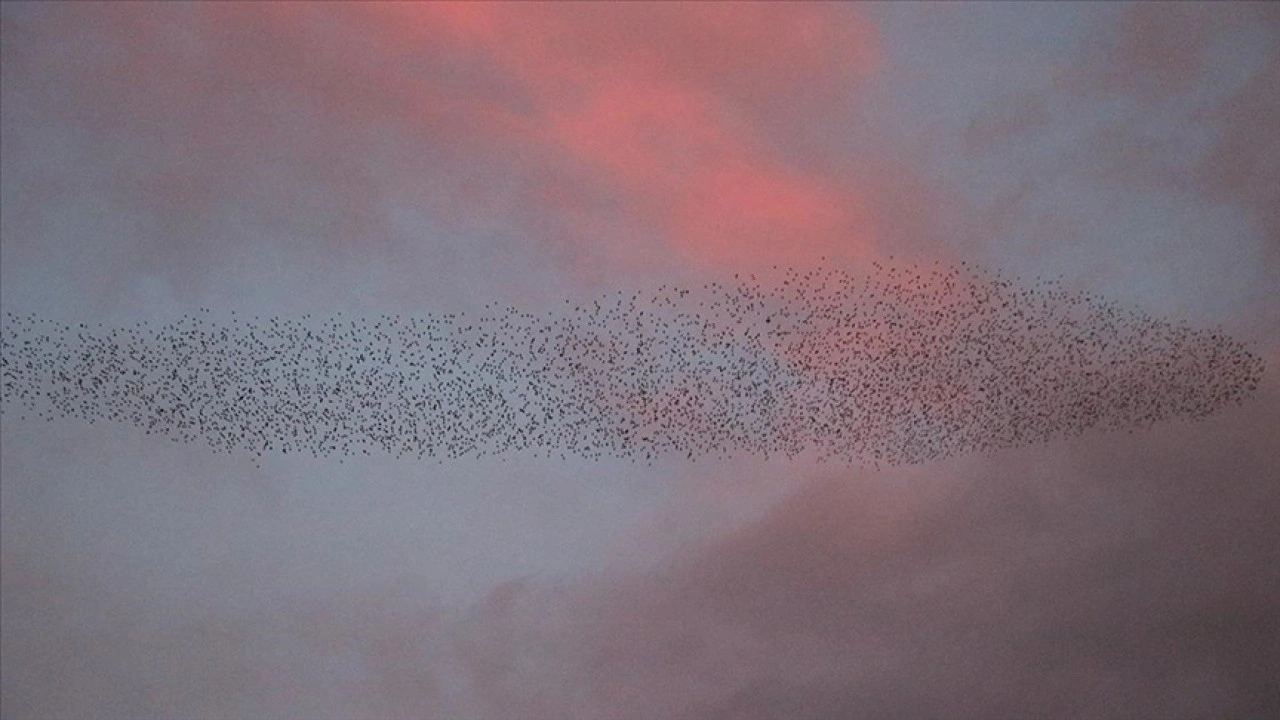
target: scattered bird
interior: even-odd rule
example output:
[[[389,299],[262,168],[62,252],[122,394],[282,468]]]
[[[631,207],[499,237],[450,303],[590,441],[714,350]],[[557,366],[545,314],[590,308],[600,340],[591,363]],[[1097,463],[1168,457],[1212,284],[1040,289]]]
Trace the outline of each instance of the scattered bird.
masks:
[[[60,417],[127,423],[178,442],[203,443],[218,452],[348,458],[378,453],[444,460],[530,450],[551,457],[622,458],[650,463],[658,456],[788,456],[813,451],[819,458],[880,467],[1049,441],[1094,429],[1135,429],[1176,417],[1200,419],[1249,397],[1264,371],[1261,358],[1218,331],[1192,329],[1042,280],[1026,287],[973,267],[917,269],[875,263],[867,276],[822,267],[805,272],[788,269],[774,282],[736,277],[732,283],[611,295],[542,315],[494,305],[478,318],[456,313],[355,318],[272,317],[215,322],[208,308],[164,326],[144,323],[107,332],[6,313],[0,358],[4,405],[49,420]]]

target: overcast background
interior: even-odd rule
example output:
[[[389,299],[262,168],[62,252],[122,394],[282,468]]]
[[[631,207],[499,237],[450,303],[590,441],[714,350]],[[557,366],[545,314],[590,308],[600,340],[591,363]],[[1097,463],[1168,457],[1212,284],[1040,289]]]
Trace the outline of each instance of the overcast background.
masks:
[[[0,461],[0,661],[4,720],[80,718],[513,718],[826,720],[836,718],[1263,718],[1280,716],[1280,539],[1280,382],[1280,14],[1270,4],[840,4],[664,5],[91,4],[6,2],[0,8],[0,303],[7,312],[113,325],[175,319],[200,307],[257,314],[458,312],[497,302],[534,310],[575,298],[781,263],[861,267],[887,255],[1048,276],[1176,321],[1221,326],[1265,357],[1270,369],[1253,401],[1205,420],[875,472],[784,460],[563,462],[525,457],[433,464],[378,457],[357,462],[228,456],[148,438],[130,426],[3,419]]]

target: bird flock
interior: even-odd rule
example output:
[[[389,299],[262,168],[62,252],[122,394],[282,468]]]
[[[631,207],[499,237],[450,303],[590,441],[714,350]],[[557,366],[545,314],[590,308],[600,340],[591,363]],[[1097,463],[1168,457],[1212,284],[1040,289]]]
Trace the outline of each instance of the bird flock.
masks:
[[[1043,280],[1025,286],[970,266],[897,267],[874,263],[865,271],[785,269],[682,289],[663,285],[653,292],[618,292],[545,312],[490,308],[477,316],[458,313],[364,317],[217,317],[207,308],[168,324],[106,329],[5,313],[0,356],[4,408],[25,418],[123,422],[150,434],[255,458],[275,454],[344,458],[379,453],[444,460],[521,452],[651,462],[661,457],[814,456],[818,459],[882,467],[1055,440],[1093,430],[1139,429],[1174,417],[1197,420],[1244,400],[1257,388],[1264,369],[1261,358],[1221,332],[1187,327]]]

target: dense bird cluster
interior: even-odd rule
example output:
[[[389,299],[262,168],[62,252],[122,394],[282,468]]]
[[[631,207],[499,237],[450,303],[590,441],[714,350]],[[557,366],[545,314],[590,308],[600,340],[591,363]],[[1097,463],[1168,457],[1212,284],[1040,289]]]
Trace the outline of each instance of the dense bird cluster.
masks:
[[[918,462],[1071,436],[1093,428],[1132,429],[1175,417],[1198,419],[1245,399],[1261,380],[1263,362],[1240,343],[1213,331],[1187,328],[1043,281],[1026,287],[978,270],[894,268],[875,264],[871,272],[856,275],[838,270],[778,271],[770,282],[750,275],[693,289],[662,287],[651,293],[617,293],[559,311],[534,314],[511,308],[474,317],[458,314],[364,318],[235,318],[219,323],[208,309],[167,325],[101,330],[6,314],[0,360],[5,404],[27,415],[124,422],[177,441],[206,443],[217,451],[342,457],[376,452],[442,459],[520,451],[651,460],[665,453],[693,458],[748,453],[792,456],[812,450],[818,458],[881,465]]]

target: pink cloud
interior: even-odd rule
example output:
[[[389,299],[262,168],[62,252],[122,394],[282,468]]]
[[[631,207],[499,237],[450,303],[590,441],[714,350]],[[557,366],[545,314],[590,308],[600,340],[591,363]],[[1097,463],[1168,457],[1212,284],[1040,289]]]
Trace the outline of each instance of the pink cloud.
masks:
[[[647,5],[587,7],[438,4],[399,10],[414,18],[411,28],[442,26],[468,51],[481,53],[518,82],[538,110],[525,127],[524,142],[542,142],[585,172],[583,182],[602,182],[622,196],[628,210],[685,260],[720,265],[757,265],[827,254],[861,254],[874,237],[871,215],[859,190],[794,166],[753,129],[760,115],[776,112],[763,104],[804,106],[806,94],[840,88],[849,93],[876,67],[878,53],[870,26],[853,15],[838,16],[818,6],[782,9],[766,6],[675,8]]]
[[[339,285],[351,265],[383,264],[380,291],[421,304],[422,277],[441,271],[441,258],[468,257],[482,246],[459,246],[459,238],[486,236],[485,252],[544,258],[590,286],[621,275],[808,263],[820,256],[859,260],[900,239],[900,218],[919,215],[920,198],[885,197],[884,181],[911,173],[898,162],[852,172],[804,137],[809,125],[837,123],[881,61],[876,31],[856,6],[715,5],[387,4],[195,6],[153,14],[131,6],[55,8],[31,27],[42,39],[9,54],[5,80],[34,112],[53,117],[51,144],[82,138],[59,163],[47,164],[22,177],[23,196],[7,213],[10,257],[23,257],[24,237],[53,236],[60,196],[97,196],[116,224],[100,247],[113,257],[75,280],[108,305],[126,267],[163,279],[177,293],[199,293],[207,278],[245,266],[247,258],[270,254],[311,288]],[[34,142],[22,144],[32,161],[51,155]]]

